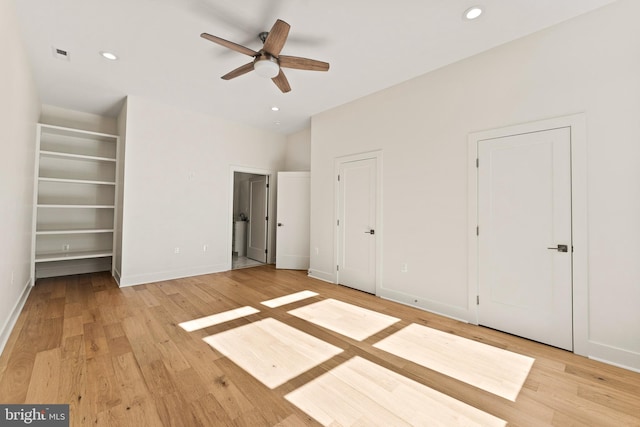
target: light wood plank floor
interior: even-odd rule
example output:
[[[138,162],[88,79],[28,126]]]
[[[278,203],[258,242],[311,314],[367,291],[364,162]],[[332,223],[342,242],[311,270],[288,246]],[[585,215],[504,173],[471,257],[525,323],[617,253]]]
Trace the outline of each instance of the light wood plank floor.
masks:
[[[484,328],[466,324],[377,298],[367,294],[308,278],[304,272],[275,270],[272,266],[259,267],[119,289],[108,273],[103,273],[39,280],[32,292],[0,359],[0,403],[70,403],[71,425],[124,426],[314,426],[320,425],[284,397],[357,356],[508,422],[509,426],[640,426],[640,374],[586,359],[568,352]],[[535,362],[515,403],[376,348],[372,345],[413,323],[440,330],[534,358]],[[340,348],[342,352],[299,376],[271,390],[203,341],[205,337],[266,318],[272,318]],[[292,316],[288,311],[329,297],[403,319],[361,342]],[[258,313],[191,332],[178,327],[179,323],[245,306],[261,309]],[[304,290],[316,292],[317,296],[266,310],[260,302]]]

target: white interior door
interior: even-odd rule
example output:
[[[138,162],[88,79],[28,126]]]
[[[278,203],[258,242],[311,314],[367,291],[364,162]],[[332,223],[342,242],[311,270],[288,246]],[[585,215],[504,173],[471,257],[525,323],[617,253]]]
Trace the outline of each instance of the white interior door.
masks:
[[[375,158],[342,162],[339,166],[338,201],[338,283],[373,294],[376,292],[376,240],[379,234],[376,234],[377,162]]]
[[[571,223],[571,161],[570,132],[569,127],[478,141],[478,222],[479,226],[478,255],[479,300],[478,319],[480,324],[569,350],[573,349],[572,324],[572,246]]]
[[[247,257],[265,263],[267,262],[267,233],[268,229],[267,224],[268,192],[268,176],[261,176],[258,178],[250,180],[249,185],[250,198],[248,236],[247,253]]]
[[[309,266],[310,236],[310,172],[278,172],[277,208],[276,262],[276,269],[308,270]]]

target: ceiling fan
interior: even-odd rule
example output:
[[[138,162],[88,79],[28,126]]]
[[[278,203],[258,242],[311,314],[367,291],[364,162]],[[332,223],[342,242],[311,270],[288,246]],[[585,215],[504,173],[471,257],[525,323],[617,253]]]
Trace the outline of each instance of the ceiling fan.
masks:
[[[269,32],[263,32],[258,35],[263,43],[263,48],[257,52],[249,48],[207,33],[202,33],[201,37],[230,49],[255,58],[252,62],[241,66],[221,77],[225,80],[230,80],[254,70],[263,77],[270,78],[284,94],[292,90],[289,83],[281,68],[286,68],[317,71],[328,71],[329,63],[311,59],[293,56],[279,55],[286,42],[290,28],[288,23],[278,19]]]

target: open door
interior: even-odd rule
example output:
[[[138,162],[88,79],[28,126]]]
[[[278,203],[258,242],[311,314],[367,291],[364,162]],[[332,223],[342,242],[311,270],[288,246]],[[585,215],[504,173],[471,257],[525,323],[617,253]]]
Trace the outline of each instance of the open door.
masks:
[[[267,250],[268,214],[268,176],[260,176],[249,181],[250,200],[248,234],[247,257],[263,263],[267,263]]]
[[[308,270],[309,266],[310,234],[310,172],[278,172],[277,211],[276,262],[276,269]]]

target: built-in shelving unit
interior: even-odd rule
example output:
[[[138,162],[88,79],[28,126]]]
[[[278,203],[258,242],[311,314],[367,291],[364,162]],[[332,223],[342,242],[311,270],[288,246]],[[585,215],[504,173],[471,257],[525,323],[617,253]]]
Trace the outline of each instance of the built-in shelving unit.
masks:
[[[118,147],[118,137],[113,135],[40,124],[38,130],[34,206],[33,255],[33,277],[37,278],[111,270],[115,247],[117,171]]]

